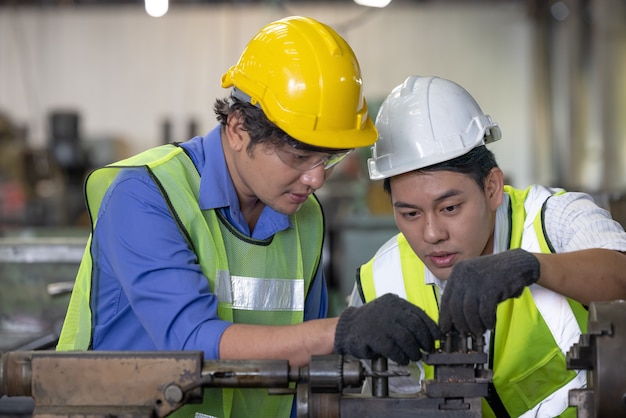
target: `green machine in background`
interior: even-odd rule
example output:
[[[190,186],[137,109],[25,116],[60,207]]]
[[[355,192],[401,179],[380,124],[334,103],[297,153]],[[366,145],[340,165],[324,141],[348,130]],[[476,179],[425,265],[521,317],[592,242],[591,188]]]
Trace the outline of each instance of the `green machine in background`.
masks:
[[[88,237],[88,230],[78,229],[70,231],[57,231],[63,233],[63,238],[50,231],[22,231],[14,236],[0,236],[0,353],[17,349],[42,349],[56,342],[69,300],[69,296]]]

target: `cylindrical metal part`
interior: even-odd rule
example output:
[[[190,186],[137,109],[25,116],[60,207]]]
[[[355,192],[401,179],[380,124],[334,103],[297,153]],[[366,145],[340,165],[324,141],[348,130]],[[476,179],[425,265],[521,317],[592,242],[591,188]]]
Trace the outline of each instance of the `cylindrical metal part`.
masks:
[[[202,368],[203,386],[212,387],[264,388],[288,387],[290,380],[290,373],[288,360],[205,360]]]
[[[376,377],[372,377],[372,395],[375,397],[388,397],[389,394],[388,377],[384,376],[380,376]],[[372,360],[372,370],[376,375],[376,372],[386,372],[388,369],[388,362],[387,358],[381,357]]]
[[[361,387],[363,383],[365,377],[364,373],[364,369],[359,359],[353,357],[347,356],[343,356],[342,377],[343,382],[342,387]]]
[[[17,351],[15,352],[8,352],[0,355],[0,396],[32,396],[32,371],[31,366],[32,352],[28,351]]]
[[[312,356],[309,367],[309,377],[308,381],[312,391],[317,392],[341,392],[342,388],[342,380],[343,360],[341,356],[331,355],[327,355],[323,356]]]
[[[309,418],[309,400],[310,394],[309,385],[306,383],[302,383],[297,385],[296,399],[297,401],[297,418]]]
[[[589,384],[595,393],[594,407],[596,407],[595,417],[607,417],[626,416],[626,404],[624,400],[626,396],[626,364],[623,360],[624,338],[626,334],[626,300],[620,300],[608,302],[593,302],[589,308],[589,315],[588,332],[595,336],[595,365],[592,371],[592,380]]]

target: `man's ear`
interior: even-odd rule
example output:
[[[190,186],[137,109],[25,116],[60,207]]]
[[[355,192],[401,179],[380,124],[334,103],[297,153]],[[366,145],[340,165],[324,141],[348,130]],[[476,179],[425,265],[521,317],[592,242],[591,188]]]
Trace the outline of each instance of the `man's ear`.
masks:
[[[497,167],[493,167],[487,176],[484,188],[486,196],[489,202],[490,208],[493,210],[498,209],[497,208],[502,202],[504,190],[504,175],[501,169]]]
[[[234,150],[238,151],[242,149],[245,145],[247,136],[245,136],[246,132],[243,128],[243,120],[241,115],[239,112],[235,112],[228,115],[227,122],[225,128],[226,136],[229,146]]]

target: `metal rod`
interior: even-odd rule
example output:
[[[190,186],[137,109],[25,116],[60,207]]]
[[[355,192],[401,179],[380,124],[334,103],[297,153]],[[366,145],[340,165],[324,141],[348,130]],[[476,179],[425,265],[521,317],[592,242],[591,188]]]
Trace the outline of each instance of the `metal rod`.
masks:
[[[388,377],[384,376],[380,376],[376,377],[372,377],[372,395],[375,397],[388,397],[389,394]],[[372,370],[376,375],[376,372],[386,372],[388,369],[388,362],[387,358],[381,357],[372,360]]]

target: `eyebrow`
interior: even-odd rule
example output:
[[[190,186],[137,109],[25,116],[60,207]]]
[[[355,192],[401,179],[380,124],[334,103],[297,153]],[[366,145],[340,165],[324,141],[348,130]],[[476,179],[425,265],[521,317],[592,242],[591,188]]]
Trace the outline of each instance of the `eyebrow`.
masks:
[[[435,203],[439,203],[451,197],[457,196],[462,194],[462,191],[457,189],[450,189],[433,200]],[[392,205],[397,208],[406,208],[417,209],[419,206],[399,201],[401,202],[396,202]]]
[[[434,201],[438,203],[443,201],[451,197],[457,196],[462,194],[462,191],[457,189],[450,189],[444,193],[434,200]]]

